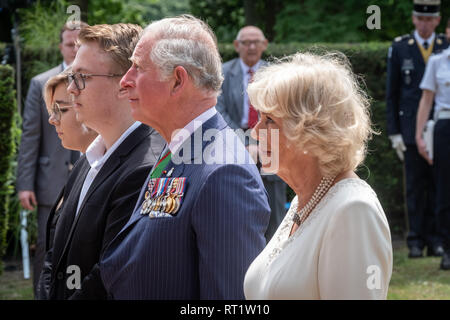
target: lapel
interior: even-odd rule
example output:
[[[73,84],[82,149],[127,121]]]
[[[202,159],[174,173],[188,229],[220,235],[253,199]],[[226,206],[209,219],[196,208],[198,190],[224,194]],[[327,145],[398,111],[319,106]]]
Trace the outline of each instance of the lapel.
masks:
[[[65,194],[66,186],[64,186],[62,190],[60,192],[49,214],[49,216],[47,220],[46,228],[46,232],[45,251],[48,251],[51,247],[49,236],[53,221],[57,211],[58,211],[58,205],[61,200],[62,199],[66,199]]]
[[[63,253],[67,245],[69,232],[73,223],[78,202],[83,184],[87,174],[90,168],[88,161],[84,157],[83,162],[76,178],[70,192],[65,200],[67,202],[61,210],[54,238],[54,244],[53,255],[54,259],[58,259],[55,265],[58,266],[62,258]],[[69,189],[67,185],[65,189]]]
[[[205,131],[209,129],[215,129],[222,130],[226,128],[227,124],[218,111],[214,116],[209,119],[198,129],[190,137],[190,139],[186,140],[178,150],[182,150],[186,148],[191,148],[190,164],[195,164],[197,159],[197,161],[202,159],[203,151],[205,148],[211,141],[202,141],[202,147],[197,150],[194,146],[195,135],[200,133],[202,137]],[[141,218],[145,216],[140,214],[141,206],[144,200],[144,196],[150,177],[150,172],[142,188],[136,205],[133,211],[131,218],[119,234],[129,229]],[[173,168],[170,178],[177,177],[182,177],[183,174],[186,168],[186,164],[184,162],[174,161],[173,156],[164,169],[166,173],[164,173],[159,177],[163,178],[167,178],[167,173]],[[160,156],[165,152],[166,148],[164,148]]]
[[[409,49],[410,55],[413,59],[414,64],[415,64],[417,63],[418,64],[413,67],[417,70],[415,71],[422,70],[425,68],[425,62],[423,57],[420,51],[419,44],[415,37],[414,36],[414,32],[412,35],[412,39],[414,39],[414,43],[413,45],[407,44],[407,45]]]
[[[95,178],[87,192],[80,207],[78,215],[73,219],[75,215],[81,191],[85,178],[90,167],[87,161],[86,161],[88,168],[84,175],[83,179],[79,179],[81,183],[77,185],[77,193],[78,195],[71,207],[70,213],[72,214],[72,219],[73,223],[71,224],[62,254],[60,256],[58,264],[60,263],[64,254],[71,243],[71,239],[76,228],[78,222],[83,212],[84,207],[89,198],[94,192],[103,182],[107,178],[111,175],[122,162],[124,157],[128,155],[143,139],[151,134],[155,130],[145,125],[142,124],[132,132],[119,146],[110,156],[101,169]]]
[[[230,80],[232,89],[231,92],[231,97],[235,110],[234,112],[238,114],[237,120],[239,118],[239,127],[243,114],[244,95],[243,80],[243,73],[240,64],[239,58],[236,58],[233,63],[230,69]]]

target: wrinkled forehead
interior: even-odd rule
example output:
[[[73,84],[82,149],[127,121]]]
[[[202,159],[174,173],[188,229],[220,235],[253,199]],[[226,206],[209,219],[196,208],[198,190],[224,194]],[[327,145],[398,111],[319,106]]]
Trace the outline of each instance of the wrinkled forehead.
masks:
[[[150,54],[152,46],[155,40],[150,37],[146,37],[145,34],[138,42],[134,50],[131,58],[129,59],[133,62],[139,65],[143,65],[149,62],[150,60]]]

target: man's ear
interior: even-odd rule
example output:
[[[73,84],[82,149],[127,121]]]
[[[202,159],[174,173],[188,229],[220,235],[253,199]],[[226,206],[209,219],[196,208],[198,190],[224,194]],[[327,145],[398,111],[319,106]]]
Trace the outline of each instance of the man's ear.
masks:
[[[267,49],[268,44],[268,40],[266,39],[263,40],[263,47],[264,45],[263,49],[264,47],[263,52]]]
[[[59,50],[62,51],[62,43],[59,43],[58,46]]]
[[[171,90],[171,94],[175,94],[179,92],[186,84],[188,80],[189,76],[185,68],[181,66],[178,66],[174,69],[173,74],[173,85]]]

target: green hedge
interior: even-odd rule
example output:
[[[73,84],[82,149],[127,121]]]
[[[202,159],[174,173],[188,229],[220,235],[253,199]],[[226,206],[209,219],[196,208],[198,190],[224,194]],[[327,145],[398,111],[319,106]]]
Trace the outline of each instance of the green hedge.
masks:
[[[306,43],[270,44],[263,58],[270,60],[274,57],[282,57],[300,51],[311,51],[336,50],[345,53],[351,62],[355,72],[363,78],[368,92],[372,99],[372,120],[375,127],[381,134],[373,137],[369,145],[369,154],[363,166],[359,169],[358,174],[370,184],[376,191],[390,222],[392,231],[398,233],[405,229],[402,167],[394,152],[391,148],[386,133],[385,102],[385,95],[386,59],[389,43],[377,43],[343,44],[310,44]],[[52,48],[37,52],[25,47],[23,51],[23,61],[25,78],[23,84],[26,89],[32,76],[58,64],[61,58],[57,48]],[[227,61],[237,56],[232,44],[218,44],[223,60]],[[292,197],[291,189],[288,196]]]
[[[4,51],[6,47],[6,43],[0,42],[0,60],[3,59]]]
[[[0,65],[0,156],[0,245],[0,259],[4,255],[6,247],[6,236],[8,229],[8,225],[11,196],[14,192],[14,160],[16,152],[16,145],[18,130],[16,125],[18,116],[16,104],[14,85],[14,71],[12,67],[7,65]],[[0,265],[0,275],[3,269]]]

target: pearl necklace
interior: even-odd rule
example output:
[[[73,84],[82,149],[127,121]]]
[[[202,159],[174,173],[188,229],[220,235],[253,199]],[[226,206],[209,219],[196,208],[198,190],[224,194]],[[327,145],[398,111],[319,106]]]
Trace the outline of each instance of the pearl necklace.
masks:
[[[335,177],[322,177],[321,181],[311,198],[308,202],[301,210],[296,212],[292,220],[299,226],[306,220],[314,208],[327,192],[329,190],[335,179]]]

